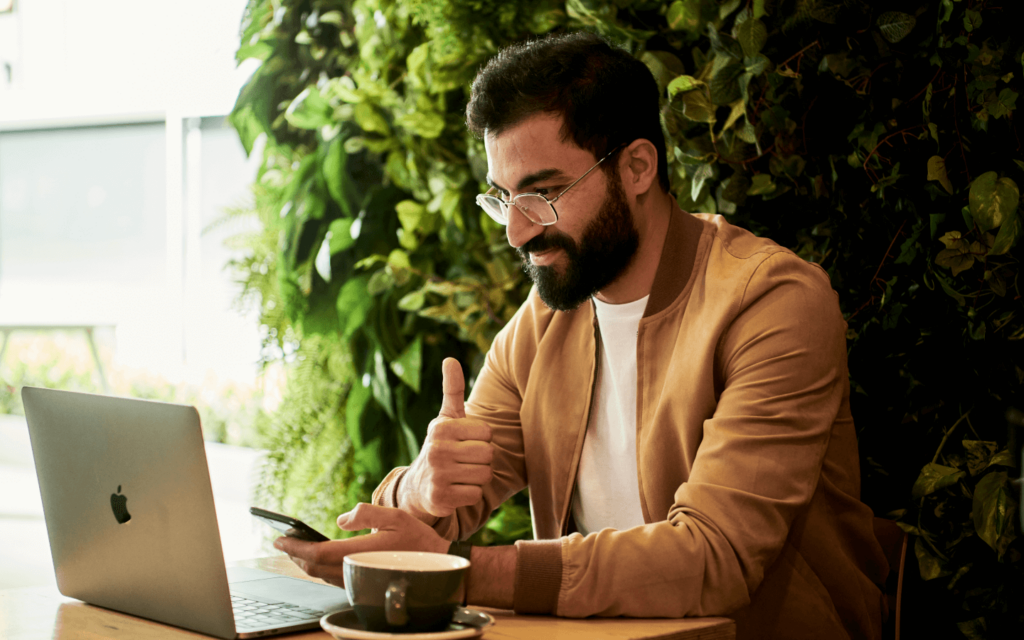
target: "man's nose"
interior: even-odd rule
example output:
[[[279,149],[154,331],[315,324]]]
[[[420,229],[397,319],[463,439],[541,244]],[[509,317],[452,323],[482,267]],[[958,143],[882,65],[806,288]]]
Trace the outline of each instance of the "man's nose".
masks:
[[[506,226],[506,232],[509,243],[512,247],[517,249],[525,244],[535,237],[543,233],[544,227],[531,221],[514,205],[509,205],[508,214],[508,222]]]

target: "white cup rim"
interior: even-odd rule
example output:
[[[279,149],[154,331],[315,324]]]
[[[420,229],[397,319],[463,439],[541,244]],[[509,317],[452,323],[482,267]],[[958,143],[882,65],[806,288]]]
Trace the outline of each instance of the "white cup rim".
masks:
[[[368,568],[412,572],[428,572],[453,571],[465,569],[470,566],[470,561],[460,556],[427,552],[403,551],[374,551],[372,552],[362,552],[348,555],[343,559],[346,565]]]

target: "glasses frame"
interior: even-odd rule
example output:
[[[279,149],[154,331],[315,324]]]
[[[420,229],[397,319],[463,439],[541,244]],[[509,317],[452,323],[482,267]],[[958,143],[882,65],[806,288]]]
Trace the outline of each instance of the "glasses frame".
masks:
[[[562,197],[607,159],[626,146],[625,142],[611,150],[595,164],[556,196],[550,199],[539,193],[531,192],[518,194],[508,202],[494,194],[498,191],[492,186],[486,193],[476,195],[476,203],[496,222],[504,226],[508,224],[510,207],[515,206],[531,223],[543,226],[549,226],[558,223],[559,215],[554,206],[555,202]],[[535,196],[545,200],[554,215],[554,220],[550,222],[536,220],[519,208],[516,201],[525,196]],[[489,198],[496,200],[500,203],[505,219],[504,221],[497,219],[487,208],[482,201]]]

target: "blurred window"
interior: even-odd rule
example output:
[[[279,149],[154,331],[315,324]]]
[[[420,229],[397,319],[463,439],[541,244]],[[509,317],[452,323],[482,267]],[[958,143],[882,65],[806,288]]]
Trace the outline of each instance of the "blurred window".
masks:
[[[30,131],[0,132],[0,277],[36,281],[101,281],[115,283],[140,283],[164,279],[166,246],[166,144],[164,123],[152,123]]]

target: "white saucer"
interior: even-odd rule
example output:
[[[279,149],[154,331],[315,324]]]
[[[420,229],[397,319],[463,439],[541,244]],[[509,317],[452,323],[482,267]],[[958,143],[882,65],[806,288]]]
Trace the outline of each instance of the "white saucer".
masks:
[[[488,628],[495,624],[494,618],[487,613],[467,608],[457,608],[453,619],[447,629],[433,632],[405,633],[376,632],[366,630],[359,621],[353,609],[349,608],[325,615],[320,621],[321,627],[335,638],[342,640],[454,640],[479,637]]]

